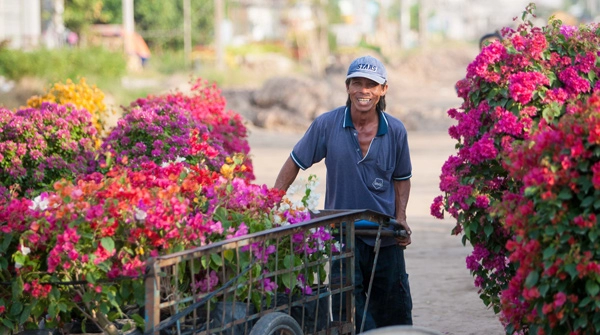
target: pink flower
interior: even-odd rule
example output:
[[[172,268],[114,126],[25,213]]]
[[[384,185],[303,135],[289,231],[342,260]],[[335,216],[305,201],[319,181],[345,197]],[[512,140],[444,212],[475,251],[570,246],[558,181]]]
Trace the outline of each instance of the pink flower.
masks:
[[[488,197],[484,195],[479,195],[476,197],[475,206],[476,206],[484,209],[489,207],[490,201]]]
[[[509,90],[511,98],[520,103],[524,105],[530,102],[532,98],[534,92],[539,85],[549,85],[549,82],[546,76],[538,72],[518,72],[520,73],[512,74],[509,78]]]
[[[567,299],[566,294],[563,292],[559,292],[554,295],[554,307],[557,309],[563,306]]]
[[[590,82],[580,77],[575,67],[571,66],[560,72],[559,71],[558,77],[565,85],[566,90],[570,92],[578,94],[579,93],[589,92],[591,88]]]
[[[600,189],[600,162],[596,162],[596,163],[592,165],[592,183],[595,189]]]
[[[436,197],[430,207],[430,211],[431,215],[439,219],[443,219],[444,218],[443,209],[443,196],[441,195]]]
[[[568,25],[561,25],[560,28],[560,33],[563,34],[566,39],[567,39],[571,38],[574,34],[578,30],[576,26]]]
[[[498,150],[496,148],[494,144],[494,140],[489,134],[485,134],[482,138],[474,143],[469,150],[465,152],[470,161],[474,164],[478,164],[485,160],[492,159],[496,158],[498,154]]]

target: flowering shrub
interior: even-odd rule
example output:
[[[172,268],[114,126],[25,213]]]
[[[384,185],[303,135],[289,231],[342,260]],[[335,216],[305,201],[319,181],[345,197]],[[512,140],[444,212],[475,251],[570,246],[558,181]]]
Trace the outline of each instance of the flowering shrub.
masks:
[[[160,164],[171,161],[183,161],[192,165],[201,164],[215,171],[223,169],[222,173],[228,173],[229,164],[234,159],[243,161],[238,172],[251,180],[254,178],[251,161],[247,157],[249,147],[246,138],[246,130],[239,115],[232,112],[223,112],[225,102],[215,86],[204,86],[201,80],[193,87],[191,96],[178,93],[144,99],[139,99],[128,108],[123,118],[119,120],[116,127],[111,131],[102,145],[102,149],[119,163],[132,167],[151,161]]]
[[[189,94],[178,92],[138,99],[129,106],[128,111],[138,108],[145,110],[168,106],[185,111],[191,119],[206,125],[206,130],[201,129],[195,142],[200,143],[207,141],[218,150],[223,150],[222,157],[232,156],[237,153],[247,156],[250,150],[247,140],[247,130],[240,115],[231,111],[225,111],[226,101],[215,84],[210,84],[206,81],[199,78],[192,85]],[[247,169],[245,173],[250,180],[254,179],[251,161],[247,160],[246,165]]]
[[[11,285],[0,285],[0,329],[36,329],[41,319],[49,327],[61,327],[75,319],[89,319],[110,335],[118,333],[112,320],[127,316],[120,306],[143,304],[146,263],[150,257],[176,252],[283,225],[301,222],[310,218],[308,208],[317,204],[313,192],[317,178],[311,177],[299,203],[290,200],[291,193],[284,199],[281,191],[249,183],[253,176],[245,130],[238,115],[223,112],[224,101],[214,86],[205,88],[199,81],[193,98],[178,94],[140,100],[129,109],[102,146],[102,155],[93,151],[92,137],[96,134],[87,111],[74,108],[72,104],[60,105],[42,101],[39,110],[32,108],[14,112],[0,110],[2,129],[0,147],[2,171],[9,171],[2,185],[13,189],[0,203],[0,281]],[[217,276],[215,268],[248,264],[250,259],[259,260],[256,270],[270,272],[321,259],[330,253],[332,236],[325,228],[298,233],[275,245],[250,245],[241,259],[230,259],[228,264],[217,264],[212,259],[203,264],[204,279],[192,278],[189,295],[213,289],[227,279]],[[305,270],[272,280],[266,276],[261,284],[268,292],[311,293],[310,285],[326,275],[323,265],[312,265]],[[240,286],[240,299],[250,299],[260,306],[262,296],[248,295],[249,288]],[[22,161],[21,175],[11,172]],[[22,176],[28,176],[34,170],[32,182]],[[41,155],[28,152],[38,150]]]
[[[500,208],[507,194],[522,194],[524,180],[508,173],[506,165],[511,154],[524,141],[529,140],[540,124],[556,124],[564,114],[573,114],[580,102],[599,89],[597,60],[600,43],[597,24],[568,27],[562,26],[560,21],[553,20],[543,28],[534,27],[526,18],[532,15],[535,7],[532,3],[523,14],[524,21],[515,31],[505,27],[502,32],[503,40],[487,45],[468,67],[466,78],[457,83],[458,95],[465,100],[460,108],[449,110],[448,114],[458,122],[449,129],[450,136],[457,140],[457,154],[449,157],[443,166],[440,178],[440,188],[443,194],[435,198],[431,208],[432,215],[440,218],[447,212],[458,221],[452,233],[463,234],[463,243],[469,242],[473,247],[473,253],[467,257],[467,266],[473,275],[483,301],[498,313],[504,305],[499,301],[502,291],[508,289],[512,279],[526,272],[511,254],[514,250],[515,224],[508,224]],[[545,216],[538,224],[552,225]]]
[[[43,102],[52,102],[63,105],[72,104],[78,108],[82,108],[88,111],[91,115],[91,122],[96,129],[99,136],[102,136],[106,130],[104,121],[108,115],[107,107],[104,102],[104,93],[94,85],[90,86],[87,83],[85,78],[80,78],[78,83],[74,83],[71,79],[67,79],[65,83],[59,82],[55,83],[44,95],[31,97],[27,102],[27,107],[40,108]]]
[[[502,313],[509,325],[507,331],[528,330],[532,334],[597,334],[600,330],[600,320],[597,315],[600,304],[600,252],[598,246],[600,235],[597,215],[600,205],[600,95],[596,92],[587,102],[573,106],[568,115],[563,116],[556,125],[540,122],[538,131],[534,132],[528,140],[515,146],[504,164],[511,178],[522,180],[522,188],[517,192],[506,192],[498,208],[507,226],[516,236],[507,243],[511,261],[518,268],[501,297]]]
[[[35,320],[48,313],[47,325],[56,326],[71,319],[71,310],[96,323],[103,329],[110,325],[109,312],[117,308],[116,316],[123,313],[117,307],[133,303],[142,304],[144,295],[143,275],[148,257],[175,252],[245,234],[268,221],[270,211],[281,198],[280,191],[263,186],[251,185],[239,178],[227,179],[215,172],[179,163],[166,164],[161,167],[149,161],[137,172],[118,166],[103,175],[96,173],[83,177],[76,183],[64,180],[55,184],[53,192],[43,193],[33,200],[15,198],[5,206],[0,207],[0,229],[3,233],[1,256],[12,261],[2,263],[2,279],[14,278],[12,288],[3,288],[0,292],[0,303],[21,305],[8,315],[0,315],[0,320],[9,327],[25,323],[27,328],[32,326],[30,316]],[[78,283],[70,286],[54,286],[58,282]]]
[[[91,124],[90,115],[86,110],[76,108],[72,105],[61,105],[43,102],[39,108],[28,108],[15,111],[0,108],[0,196],[4,198],[8,196],[8,191],[20,195],[34,195],[61,178],[74,179],[78,174],[92,172],[95,168],[95,152],[93,142],[96,130]]]

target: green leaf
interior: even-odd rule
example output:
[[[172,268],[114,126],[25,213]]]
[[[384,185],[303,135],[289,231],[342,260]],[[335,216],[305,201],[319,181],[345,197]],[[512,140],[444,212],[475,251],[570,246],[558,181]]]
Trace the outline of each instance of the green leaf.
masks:
[[[592,196],[588,196],[582,201],[580,207],[586,208],[587,207],[591,207],[589,206],[593,204],[596,199],[596,198]]]
[[[525,197],[530,197],[536,194],[538,190],[538,187],[532,186],[530,186],[525,189],[524,194]]]
[[[295,256],[293,255],[288,255],[284,258],[283,262],[285,269],[289,269],[293,267],[295,263]]]
[[[600,287],[596,281],[591,279],[588,279],[586,282],[586,289],[587,293],[591,296],[596,296],[600,291]]]
[[[133,289],[135,300],[139,306],[144,305],[145,297],[145,287],[143,282],[139,283],[134,283],[133,285]]]
[[[575,320],[574,327],[576,329],[582,329],[586,327],[588,322],[586,317],[585,315],[581,315],[580,317]]]
[[[283,274],[282,275],[282,281],[283,283],[286,288],[291,289],[295,287],[296,283],[296,276],[295,276],[291,273],[285,273]]]
[[[82,298],[82,300],[84,303],[88,303],[92,301],[93,297],[93,294],[90,292],[85,292]]]
[[[552,246],[550,246],[546,248],[543,253],[543,259],[546,260],[552,258],[556,253],[556,249]]]
[[[586,306],[594,300],[592,298],[588,296],[581,300],[578,306],[581,308]]]
[[[0,320],[6,327],[10,329],[14,329],[14,323],[10,320],[6,318],[0,318]]]
[[[12,240],[13,236],[12,232],[8,234],[3,234],[2,244],[0,246],[0,252],[5,253],[8,248]]]
[[[571,278],[572,279],[573,279],[578,276],[578,272],[575,264],[567,264],[565,267],[565,271],[570,274]]]
[[[210,254],[211,260],[217,267],[221,267],[223,264],[222,260],[219,254],[215,253],[212,253]]]
[[[114,240],[110,237],[105,237],[101,239],[101,244],[106,251],[110,253],[115,250],[115,244]]]
[[[486,237],[490,237],[493,232],[494,232],[494,229],[492,225],[489,224],[485,225],[484,230],[484,231],[486,235]]]
[[[223,252],[223,254],[225,259],[230,262],[233,261],[235,254],[233,250],[229,249],[228,249]]]
[[[68,308],[68,307],[64,302],[60,302],[59,304],[58,302],[58,307],[60,311],[65,312],[67,312]]]
[[[19,276],[13,281],[12,286],[12,296],[15,298],[21,297],[22,296],[23,288],[24,285],[23,284],[22,278],[23,277]]]
[[[94,284],[96,283],[98,278],[94,272],[90,272],[86,273],[86,280],[90,283]]]
[[[590,71],[588,74],[588,79],[593,82],[596,79],[596,75],[595,71]]]
[[[525,281],[525,286],[528,288],[534,287],[537,283],[539,279],[539,274],[537,271],[534,271],[530,272]]]
[[[558,196],[559,199],[564,200],[568,200],[572,198],[572,194],[570,190],[571,189],[565,188],[563,189],[562,189]]]
[[[145,321],[143,317],[142,317],[138,314],[135,314],[131,315],[131,317],[134,321],[136,324],[136,326],[143,329],[145,326]]]
[[[13,303],[10,309],[10,315],[17,316],[23,311],[23,305],[21,302],[17,301]]]
[[[549,289],[549,285],[547,284],[543,284],[539,286],[538,289],[542,297],[546,296],[547,293]]]
[[[25,307],[18,320],[19,324],[24,324],[31,315],[31,311],[34,306],[32,305],[34,304],[30,304],[26,306]]]
[[[127,283],[123,282],[123,283],[120,287],[120,294],[123,299],[127,300],[130,296],[132,294],[131,290],[131,286]]]

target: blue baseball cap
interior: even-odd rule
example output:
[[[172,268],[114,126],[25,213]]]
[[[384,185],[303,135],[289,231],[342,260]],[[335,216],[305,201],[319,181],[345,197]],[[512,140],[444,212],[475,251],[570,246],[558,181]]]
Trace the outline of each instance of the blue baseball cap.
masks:
[[[366,78],[374,81],[379,84],[383,84],[387,82],[387,73],[385,68],[383,64],[377,59],[371,56],[364,56],[354,60],[349,67],[346,79],[358,77]]]

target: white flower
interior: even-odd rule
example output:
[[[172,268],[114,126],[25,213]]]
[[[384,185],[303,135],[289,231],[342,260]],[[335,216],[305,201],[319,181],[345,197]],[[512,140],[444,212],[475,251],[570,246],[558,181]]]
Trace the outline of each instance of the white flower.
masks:
[[[20,269],[23,265],[23,264],[16,262],[15,264],[15,268],[18,269]]]
[[[21,253],[26,256],[27,255],[31,252],[31,249],[27,247],[25,247],[22,243],[21,246]]]
[[[146,219],[147,215],[148,214],[144,211],[138,208],[136,208],[134,209],[135,213],[134,215],[136,220],[140,221],[144,221]]]
[[[169,166],[173,163],[180,163],[186,161],[186,158],[184,157],[177,156],[174,162],[170,160],[162,163],[161,166],[163,168],[165,168]]]
[[[29,206],[29,209],[34,210],[39,210],[43,211],[47,209],[48,207],[49,202],[46,196],[39,195],[32,200],[32,205]]]

